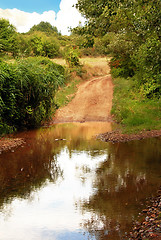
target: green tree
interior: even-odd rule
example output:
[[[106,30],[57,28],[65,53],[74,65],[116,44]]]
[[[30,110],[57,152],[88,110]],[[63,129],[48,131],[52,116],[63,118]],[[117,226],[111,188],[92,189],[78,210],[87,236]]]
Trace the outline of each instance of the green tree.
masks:
[[[57,35],[61,33],[58,32],[58,30],[54,25],[53,27],[50,23],[42,21],[38,24],[36,25],[35,25],[30,29],[29,33],[36,32],[34,31],[38,32],[37,31],[43,32],[49,35],[53,34]]]
[[[10,24],[8,20],[2,19],[0,19],[0,51],[1,55],[3,53],[10,52],[14,55],[17,49],[16,38],[17,34],[16,36],[16,31],[14,26]]]
[[[32,50],[34,56],[43,56],[51,58],[53,58],[60,55],[60,46],[58,40],[55,38],[46,36],[44,33],[39,32],[35,32],[31,35],[29,35],[29,41],[31,46],[31,50]]]
[[[86,25],[81,30],[80,26],[75,30],[78,34],[82,32],[88,32],[98,37],[101,36],[111,36],[111,32],[113,33],[113,37],[109,43],[107,43],[107,52],[111,52],[114,58],[111,63],[112,71],[115,76],[131,77],[134,76],[146,97],[160,96],[161,87],[160,83],[161,69],[159,66],[161,66],[160,46],[161,40],[161,0],[137,0],[139,1],[131,0],[117,0],[113,1],[109,0],[78,0],[76,6],[79,10],[87,19]]]
[[[79,53],[78,50],[70,47],[67,47],[64,52],[64,59],[65,59],[67,63],[70,68],[79,67],[80,65],[79,57]]]

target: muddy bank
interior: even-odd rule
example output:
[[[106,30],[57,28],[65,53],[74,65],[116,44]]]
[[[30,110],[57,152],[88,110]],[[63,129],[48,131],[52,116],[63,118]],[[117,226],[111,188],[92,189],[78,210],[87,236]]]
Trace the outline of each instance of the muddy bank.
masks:
[[[22,138],[1,138],[0,141],[0,153],[11,150],[12,151],[14,151],[14,149],[24,144],[25,144],[25,140]]]
[[[121,131],[113,131],[101,134],[100,133],[97,137],[97,139],[99,139],[106,142],[114,142],[112,143],[119,142],[126,142],[134,140],[140,140],[148,138],[156,137],[160,137],[161,135],[161,130],[153,130],[151,131],[143,131],[137,134],[122,134]]]
[[[142,210],[142,211],[139,215],[139,220],[136,222],[134,224],[131,230],[131,232],[124,238],[129,240],[136,239],[138,240],[147,239],[151,240],[149,239],[157,240],[161,239],[161,187],[158,191],[157,196],[149,199],[146,203],[148,203],[147,204],[146,208]]]

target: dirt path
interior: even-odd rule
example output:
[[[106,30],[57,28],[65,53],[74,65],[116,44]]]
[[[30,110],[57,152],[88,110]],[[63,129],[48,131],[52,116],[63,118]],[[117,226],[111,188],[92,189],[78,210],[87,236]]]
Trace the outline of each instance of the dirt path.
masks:
[[[62,108],[58,109],[53,120],[55,122],[73,122],[80,121],[78,122],[91,121],[108,121],[110,118],[110,112],[112,107],[113,87],[112,80],[110,75],[106,75],[106,76],[97,77],[83,83],[79,86],[76,94],[74,99],[66,106]]]

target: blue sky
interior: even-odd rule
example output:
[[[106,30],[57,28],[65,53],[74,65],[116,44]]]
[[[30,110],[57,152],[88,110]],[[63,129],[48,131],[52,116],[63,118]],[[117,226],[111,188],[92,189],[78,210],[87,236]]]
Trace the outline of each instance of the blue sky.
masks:
[[[61,1],[62,0],[25,0],[27,1],[21,0],[1,0],[0,3],[0,8],[5,9],[11,9],[16,8],[22,11],[23,11],[31,13],[33,12],[42,13],[45,11],[53,10],[54,11],[57,13],[59,10],[59,5]]]

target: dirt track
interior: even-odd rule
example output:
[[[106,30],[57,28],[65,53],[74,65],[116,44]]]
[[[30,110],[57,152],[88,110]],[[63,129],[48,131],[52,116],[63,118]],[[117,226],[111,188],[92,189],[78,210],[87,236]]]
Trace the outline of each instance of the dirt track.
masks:
[[[77,121],[81,122],[88,121],[106,121],[110,120],[110,112],[112,107],[113,87],[112,80],[110,75],[106,75],[106,76],[97,77],[83,83],[79,86],[76,94],[74,99],[66,106],[60,109],[58,109],[53,120],[55,121],[53,122],[75,122]]]

